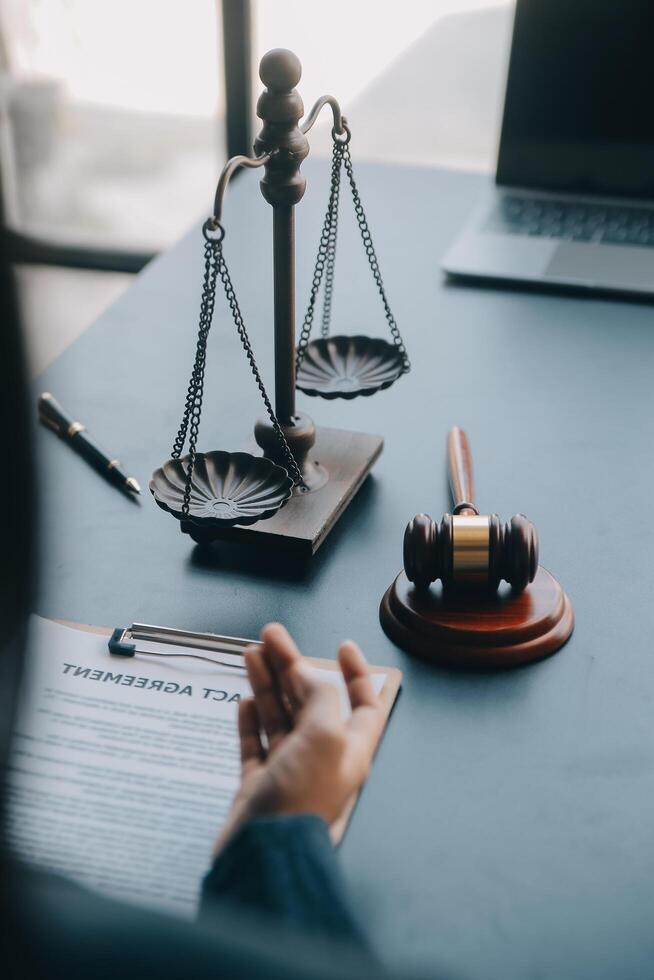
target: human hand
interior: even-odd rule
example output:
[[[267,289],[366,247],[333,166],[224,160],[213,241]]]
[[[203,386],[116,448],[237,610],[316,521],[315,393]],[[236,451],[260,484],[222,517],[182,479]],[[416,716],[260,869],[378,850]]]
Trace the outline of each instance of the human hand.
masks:
[[[314,678],[302,663],[299,651],[285,628],[279,624],[269,624],[261,632],[262,646],[247,648],[245,660],[253,695],[239,703],[239,732],[241,749],[242,779],[226,824],[217,842],[215,853],[219,852],[238,827],[253,816],[308,813],[320,815],[329,825],[340,816],[349,800],[366,779],[384,721],[384,711],[379,697],[375,693],[368,664],[356,644],[348,640],[339,647],[338,659],[353,712],[348,720],[342,720],[339,695],[335,685]]]

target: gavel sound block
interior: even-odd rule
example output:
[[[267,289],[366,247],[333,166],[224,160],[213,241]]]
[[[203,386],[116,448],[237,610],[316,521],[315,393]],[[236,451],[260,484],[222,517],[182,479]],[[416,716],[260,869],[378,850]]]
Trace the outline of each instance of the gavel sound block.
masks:
[[[499,669],[543,658],[561,648],[573,630],[574,616],[571,604],[557,580],[538,563],[538,538],[535,527],[522,514],[503,525],[496,515],[482,516],[475,507],[471,453],[465,432],[455,427],[448,435],[448,465],[454,506],[452,515],[445,515],[439,524],[424,514],[417,515],[407,526],[404,543],[404,571],[400,573],[382,598],[380,617],[385,633],[407,651],[444,665],[477,669]]]

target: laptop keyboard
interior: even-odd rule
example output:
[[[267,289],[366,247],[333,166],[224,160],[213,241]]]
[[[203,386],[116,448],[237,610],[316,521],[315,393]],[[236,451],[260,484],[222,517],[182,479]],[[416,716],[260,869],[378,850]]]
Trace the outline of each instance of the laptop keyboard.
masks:
[[[504,195],[485,226],[487,231],[589,242],[646,246],[654,246],[654,209],[633,206],[577,203],[566,200],[545,199],[515,195]]]

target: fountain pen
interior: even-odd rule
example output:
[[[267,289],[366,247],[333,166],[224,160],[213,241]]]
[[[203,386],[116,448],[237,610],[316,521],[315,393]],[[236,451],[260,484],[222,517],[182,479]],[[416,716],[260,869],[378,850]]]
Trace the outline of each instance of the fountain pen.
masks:
[[[130,492],[140,494],[141,489],[136,479],[123,473],[119,460],[108,456],[93,442],[84,425],[68,416],[58,402],[48,391],[39,396],[38,405],[39,417],[42,422],[54,431],[64,440],[70,443],[83,458],[113,483]]]

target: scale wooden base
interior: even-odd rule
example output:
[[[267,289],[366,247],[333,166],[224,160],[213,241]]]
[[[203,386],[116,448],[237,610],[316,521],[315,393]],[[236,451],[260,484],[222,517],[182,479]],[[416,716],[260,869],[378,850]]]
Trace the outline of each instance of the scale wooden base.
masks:
[[[447,591],[434,584],[427,592],[417,591],[402,571],[384,594],[380,609],[380,618],[383,629],[391,639],[408,652],[444,666],[471,669],[498,669],[511,667],[537,660],[556,652],[566,643],[574,628],[574,613],[570,602],[559,583],[547,570],[540,566],[533,581],[523,592],[515,593],[509,588],[491,594]]]
[[[359,489],[382,451],[384,443],[380,436],[327,428],[316,428],[316,442],[310,453],[310,462],[328,477],[324,485],[308,493],[301,494],[296,491],[286,505],[272,517],[248,526],[233,525],[221,528],[202,527],[183,520],[180,528],[199,544],[209,544],[215,541],[251,542],[287,550],[308,557],[315,553]]]

